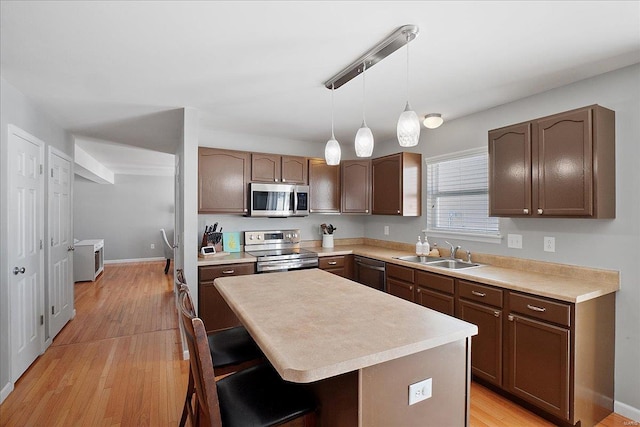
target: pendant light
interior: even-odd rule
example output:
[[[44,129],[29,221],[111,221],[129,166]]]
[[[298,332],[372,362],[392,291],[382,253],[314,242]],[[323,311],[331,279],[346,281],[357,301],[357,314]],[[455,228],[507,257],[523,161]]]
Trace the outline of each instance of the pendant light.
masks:
[[[341,149],[339,144],[334,135],[334,85],[332,85],[331,90],[331,139],[326,143],[325,150],[325,160],[328,165],[337,165],[340,163],[341,155]]]
[[[365,117],[365,91],[366,87],[365,85],[366,63],[363,63],[363,69],[362,73],[363,79],[363,122],[355,137],[355,149],[357,157],[371,157],[373,152],[374,140],[371,130],[367,127]]]
[[[399,117],[397,125],[397,136],[400,147],[412,147],[417,145],[419,141],[420,131],[420,122],[418,116],[411,108],[408,101],[409,97],[409,51],[410,33],[406,32],[407,44],[406,42],[407,50],[407,100],[404,112]]]

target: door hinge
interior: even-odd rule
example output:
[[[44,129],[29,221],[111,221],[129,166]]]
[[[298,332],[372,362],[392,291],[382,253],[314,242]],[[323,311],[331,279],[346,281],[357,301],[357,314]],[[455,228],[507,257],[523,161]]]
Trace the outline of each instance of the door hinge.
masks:
[[[43,165],[41,164],[39,166],[39,170],[41,176],[43,173]]]
[[[51,314],[54,315],[55,313],[55,306],[52,306],[51,309]]]
[[[40,239],[40,248],[42,251],[43,247],[43,241],[44,240]]]
[[[51,172],[51,177],[52,179],[54,175],[54,171],[52,167]]]
[[[54,240],[52,236],[51,238],[51,245],[53,248],[54,244]]]
[[[44,317],[42,314],[40,317],[40,325],[43,325],[44,323]]]

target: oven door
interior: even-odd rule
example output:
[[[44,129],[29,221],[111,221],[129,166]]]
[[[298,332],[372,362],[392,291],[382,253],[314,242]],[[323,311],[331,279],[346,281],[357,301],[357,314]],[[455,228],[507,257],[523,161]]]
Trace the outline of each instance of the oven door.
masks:
[[[276,184],[250,183],[249,199],[249,216],[268,217],[286,217],[294,215],[296,203],[295,186],[287,184]]]

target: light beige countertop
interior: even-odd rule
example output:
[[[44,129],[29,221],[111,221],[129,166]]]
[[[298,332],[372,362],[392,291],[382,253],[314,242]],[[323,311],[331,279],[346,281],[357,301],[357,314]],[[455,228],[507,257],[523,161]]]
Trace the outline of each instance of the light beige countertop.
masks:
[[[472,258],[474,262],[484,264],[478,267],[459,270],[453,270],[400,260],[394,257],[415,255],[411,252],[369,245],[348,245],[331,248],[311,247],[305,249],[318,252],[319,256],[327,256],[351,254],[374,258],[379,260],[413,268],[508,289],[551,298],[573,303],[578,303],[602,296],[619,290],[619,273],[615,271],[597,269],[504,257],[485,256],[480,259]]]
[[[276,273],[218,278],[213,283],[250,333],[284,380],[307,383],[331,377],[413,354],[476,335],[477,326],[365,286],[355,285],[352,281],[318,269],[310,269]]]
[[[378,246],[379,240],[374,244],[338,245],[333,248],[324,248],[317,246],[304,248],[318,253],[319,257],[353,254],[372,258],[387,262],[457,278],[495,286],[505,289],[513,290],[573,303],[579,303],[604,295],[620,290],[619,272],[610,270],[593,269],[584,267],[505,257],[477,254],[472,255],[473,261],[482,264],[482,266],[459,270],[446,269],[400,260],[395,258],[414,254],[404,249]],[[236,263],[255,262],[255,257],[242,252],[209,259],[199,258],[198,266],[217,265]]]
[[[256,262],[256,258],[244,252],[239,252],[237,253],[230,253],[226,255],[218,256],[198,257],[198,266],[210,266],[231,264]]]

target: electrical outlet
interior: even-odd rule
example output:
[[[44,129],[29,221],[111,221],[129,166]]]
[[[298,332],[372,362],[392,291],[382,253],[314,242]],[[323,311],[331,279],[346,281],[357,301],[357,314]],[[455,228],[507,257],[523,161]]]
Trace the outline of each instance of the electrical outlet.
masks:
[[[155,249],[155,244],[153,243],[151,243],[150,246],[151,249]]]
[[[508,234],[508,246],[509,248],[513,248],[522,249],[522,235],[516,234]]]
[[[384,226],[384,235],[389,235],[389,226]]]
[[[432,396],[432,377],[419,382],[409,385],[409,395],[408,404],[411,405],[427,399]]]
[[[549,252],[555,252],[555,238],[546,236],[544,238],[544,251]]]

